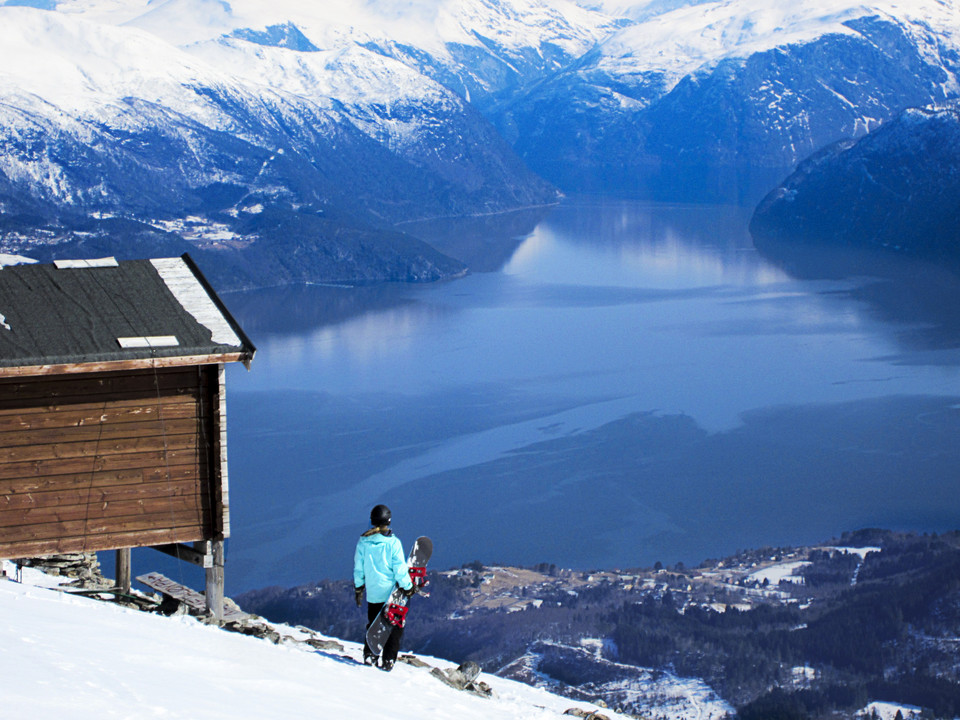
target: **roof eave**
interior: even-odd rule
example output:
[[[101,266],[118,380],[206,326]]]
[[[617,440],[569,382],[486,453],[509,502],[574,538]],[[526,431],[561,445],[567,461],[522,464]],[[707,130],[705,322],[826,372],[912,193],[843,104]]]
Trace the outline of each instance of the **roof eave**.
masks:
[[[233,362],[241,362],[248,368],[256,351],[239,351],[237,352],[186,356],[152,357],[118,360],[83,362],[75,363],[0,367],[0,378],[103,372],[110,372],[226,363]]]

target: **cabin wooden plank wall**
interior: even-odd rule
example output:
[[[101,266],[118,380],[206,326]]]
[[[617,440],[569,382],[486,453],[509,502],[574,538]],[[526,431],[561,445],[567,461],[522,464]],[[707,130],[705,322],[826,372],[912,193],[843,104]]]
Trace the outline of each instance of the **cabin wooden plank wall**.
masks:
[[[220,399],[221,369],[218,365],[196,365],[179,368],[88,374],[84,373],[0,379],[0,557],[10,558],[224,538],[226,511],[220,499],[222,420]]]

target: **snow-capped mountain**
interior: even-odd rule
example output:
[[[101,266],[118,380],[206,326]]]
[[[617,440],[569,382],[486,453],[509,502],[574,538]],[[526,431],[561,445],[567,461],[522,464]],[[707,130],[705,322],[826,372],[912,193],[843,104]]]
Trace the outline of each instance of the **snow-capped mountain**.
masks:
[[[465,266],[400,233],[381,234],[399,222],[430,217],[489,213],[552,202],[557,194],[534,172],[564,190],[632,192],[689,199],[703,195],[738,200],[743,178],[761,169],[768,190],[805,156],[834,141],[863,135],[904,110],[960,97],[960,10],[955,3],[836,0],[331,0],[319,4],[292,0],[11,0],[0,3],[0,250],[17,251],[43,240],[45,252],[105,250],[122,219],[124,242],[211,254],[229,285],[249,284],[250,265],[271,265],[272,282],[306,279],[431,279],[463,273]]]
[[[436,14],[425,41],[416,36],[400,37],[391,32],[376,31],[359,40],[366,47],[399,60],[443,84],[468,100],[483,112],[490,113],[498,103],[510,101],[517,93],[562,71],[623,24],[624,20],[576,4],[568,0],[450,0],[436,4]]]
[[[438,215],[490,212],[553,201],[555,192],[528,171],[484,119],[460,97],[403,64],[350,43],[323,52],[291,25],[244,29],[220,22],[225,5],[200,2],[168,2],[130,19],[127,6],[63,3],[59,13],[21,7],[0,7],[0,174],[0,192],[7,245],[38,237],[40,224],[47,243],[76,242],[76,231],[90,232],[90,218],[124,217],[154,231],[183,233],[186,219],[196,231],[190,239],[202,254],[218,247],[247,248],[241,255],[307,254],[269,281],[307,279],[432,279],[462,272],[464,266],[401,234],[365,231],[364,227],[385,228],[398,221]],[[183,48],[164,38],[171,12],[183,11],[182,32],[196,41]],[[277,211],[299,216],[285,224],[282,250],[276,237]],[[338,228],[354,228],[355,242],[344,247]],[[232,282],[245,273],[233,263]],[[203,34],[227,30],[211,40]]]
[[[608,705],[627,708],[640,717],[673,718],[697,718],[701,720],[725,720],[736,710],[704,682],[691,678],[681,678],[670,673],[618,663],[603,657],[603,641],[586,639],[578,647],[547,641],[534,642],[525,654],[509,663],[498,672],[498,676],[516,680],[572,697],[603,697]],[[556,680],[551,674],[551,670],[565,676],[565,681]]]
[[[534,169],[564,188],[593,185],[607,189],[642,188],[644,180],[668,181],[657,173],[664,168],[756,167],[787,168],[832,141],[862,135],[908,107],[943,101],[960,93],[960,10],[955,3],[921,0],[912,3],[835,1],[795,2],[788,0],[719,0],[687,3],[638,3],[619,11],[639,19],[613,33],[575,63],[501,107],[493,115],[495,123]]]

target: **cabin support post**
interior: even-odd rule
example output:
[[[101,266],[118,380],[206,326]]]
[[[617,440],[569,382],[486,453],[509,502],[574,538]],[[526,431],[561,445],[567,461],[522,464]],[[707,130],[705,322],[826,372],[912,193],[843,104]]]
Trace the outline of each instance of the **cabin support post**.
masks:
[[[218,621],[222,621],[224,616],[224,540],[216,540],[211,542],[213,559],[212,567],[205,568],[206,580],[205,594],[207,610],[215,616]]]
[[[129,594],[131,589],[131,548],[121,548],[116,550],[116,583],[119,590],[125,594]]]

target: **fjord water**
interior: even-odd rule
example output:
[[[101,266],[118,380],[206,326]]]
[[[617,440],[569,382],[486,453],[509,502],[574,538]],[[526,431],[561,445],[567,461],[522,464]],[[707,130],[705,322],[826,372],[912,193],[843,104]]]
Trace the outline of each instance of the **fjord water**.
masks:
[[[914,265],[877,278],[855,264],[836,271],[823,251],[811,250],[802,267],[824,270],[794,277],[755,249],[746,229],[750,211],[739,207],[572,200],[525,224],[504,218],[505,232],[470,232],[454,226],[430,239],[480,272],[439,284],[282,288],[226,296],[226,302],[259,349],[251,370],[229,369],[228,414],[232,536],[228,544],[228,591],[350,577],[353,547],[373,504],[384,502],[394,510],[394,529],[406,544],[422,533],[435,538],[435,566],[446,568],[475,560],[519,564],[549,563],[583,569],[698,562],[749,547],[816,542],[865,526],[936,532],[960,526],[956,468],[960,462],[960,328],[954,276]]]

